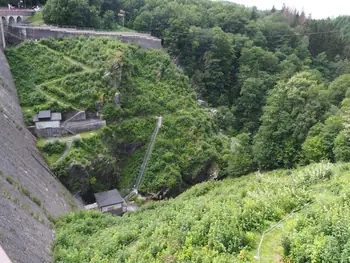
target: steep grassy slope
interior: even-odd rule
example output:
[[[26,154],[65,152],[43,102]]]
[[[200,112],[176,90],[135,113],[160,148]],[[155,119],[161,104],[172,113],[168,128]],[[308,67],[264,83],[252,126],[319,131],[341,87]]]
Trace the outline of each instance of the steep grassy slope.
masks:
[[[110,125],[95,136],[74,142],[70,153],[60,162],[53,164],[53,168],[60,179],[74,192],[79,192],[83,195],[117,186],[130,189],[135,179],[148,143],[151,137],[155,124],[154,116],[161,115],[164,119],[164,124],[157,139],[152,156],[141,186],[141,191],[151,193],[166,192],[170,195],[178,192],[192,184],[217,174],[217,163],[220,163],[220,152],[227,148],[228,140],[223,136],[218,135],[213,117],[209,112],[199,107],[195,99],[195,95],[185,75],[174,64],[165,52],[158,50],[143,50],[138,47],[129,45],[110,38],[68,38],[56,40],[49,39],[36,42],[25,42],[7,52],[14,76],[20,92],[21,103],[28,117],[39,109],[51,109],[67,111],[74,109],[97,111],[95,105],[97,101],[104,104],[100,112]],[[115,93],[119,93],[120,105],[114,105]],[[47,70],[49,62],[55,67],[56,71]],[[42,63],[42,57],[48,57],[48,62]],[[29,74],[24,74],[25,69]]]
[[[65,216],[57,224],[58,230],[55,243],[54,254],[56,262],[220,262],[256,262],[253,258],[262,232],[278,221],[295,211],[286,223],[280,225],[263,243],[261,253],[262,262],[278,262],[283,256],[283,247],[287,257],[293,262],[322,262],[316,260],[325,259],[323,262],[340,262],[329,257],[330,250],[338,251],[337,257],[348,257],[347,243],[350,231],[348,221],[350,208],[347,196],[349,192],[350,166],[346,164],[334,165],[326,163],[313,165],[299,170],[281,170],[265,174],[257,173],[240,178],[199,184],[174,199],[168,201],[154,202],[144,206],[141,211],[118,218],[94,212],[73,213]]]

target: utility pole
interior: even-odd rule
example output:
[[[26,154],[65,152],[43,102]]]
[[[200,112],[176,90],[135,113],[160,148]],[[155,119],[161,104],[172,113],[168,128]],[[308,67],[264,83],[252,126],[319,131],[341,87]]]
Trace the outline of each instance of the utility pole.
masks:
[[[119,17],[122,17],[122,26],[124,29],[125,21],[125,11],[121,9],[118,14]]]

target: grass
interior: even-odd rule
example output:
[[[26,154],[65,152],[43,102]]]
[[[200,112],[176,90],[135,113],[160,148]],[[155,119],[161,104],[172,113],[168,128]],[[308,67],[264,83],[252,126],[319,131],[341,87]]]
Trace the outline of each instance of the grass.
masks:
[[[312,200],[317,208],[322,205],[322,195],[325,189],[344,181],[344,190],[349,183],[347,176],[349,172],[341,165],[325,164],[310,165],[306,168],[294,170],[280,170],[268,173],[257,173],[238,178],[226,179],[222,181],[208,182],[196,185],[176,198],[165,201],[147,203],[138,212],[118,218],[91,212],[84,212],[68,215],[58,220],[54,255],[58,262],[68,262],[68,254],[72,262],[88,262],[94,259],[101,262],[105,261],[126,262],[163,262],[167,258],[176,258],[178,262],[259,262],[255,257],[262,233],[297,209],[305,208],[292,216],[280,226],[267,234],[261,247],[260,262],[280,262],[283,257],[282,237],[288,236],[291,230],[297,229],[295,222],[314,207],[308,205]],[[328,179],[329,171],[335,174]],[[318,196],[318,190],[322,190],[322,194]]]
[[[7,177],[6,180],[6,181],[12,185],[14,182],[14,181],[11,177]]]
[[[20,188],[23,194],[27,196],[28,197],[30,197],[30,193],[29,190],[22,186],[20,187],[22,188]]]
[[[37,206],[41,207],[41,200],[38,198],[34,196],[31,196],[31,199],[35,204],[36,202]]]
[[[99,135],[100,132],[98,131],[89,131],[91,132],[87,132],[79,133],[82,139],[94,137],[94,136]]]
[[[44,25],[45,23],[43,19],[42,12],[35,12],[32,16],[27,19],[26,21],[34,25]]]
[[[52,167],[58,160],[62,155],[63,154],[55,154],[49,155],[44,152],[41,150],[40,150],[42,157],[43,155],[43,157],[45,161],[49,166],[50,167]],[[40,140],[40,142],[36,144],[39,145],[45,145],[46,144],[44,140]],[[40,146],[37,147],[40,149],[42,149],[38,147]]]
[[[54,154],[50,156],[46,154],[43,154],[43,156],[45,160],[50,167],[52,167],[53,164],[57,162],[57,160],[63,155],[59,154]]]
[[[273,230],[265,235],[262,244],[260,251],[260,263],[270,263],[274,262],[277,263],[282,262],[283,257],[283,253],[282,238],[285,232],[289,231],[295,227],[295,219],[297,214],[282,224],[278,226]],[[258,247],[256,247],[248,253],[248,258],[253,259],[257,255],[257,251]],[[262,236],[260,233],[257,233],[255,241],[257,245],[259,244]]]

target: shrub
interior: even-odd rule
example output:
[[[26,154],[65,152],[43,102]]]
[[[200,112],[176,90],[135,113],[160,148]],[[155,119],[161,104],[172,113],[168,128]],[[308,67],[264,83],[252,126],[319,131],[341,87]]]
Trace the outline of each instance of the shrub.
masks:
[[[6,177],[6,181],[12,185],[14,183],[14,179],[10,177]]]
[[[49,155],[50,156],[56,154],[63,154],[64,150],[65,150],[66,144],[65,142],[55,141],[56,142],[52,142],[45,144],[42,148],[43,152]]]
[[[35,203],[40,207],[41,207],[41,200],[38,198],[34,196],[31,196],[31,200]]]
[[[20,187],[22,188],[20,188],[23,194],[24,194],[29,197],[30,197],[30,193],[29,190],[22,186]]]

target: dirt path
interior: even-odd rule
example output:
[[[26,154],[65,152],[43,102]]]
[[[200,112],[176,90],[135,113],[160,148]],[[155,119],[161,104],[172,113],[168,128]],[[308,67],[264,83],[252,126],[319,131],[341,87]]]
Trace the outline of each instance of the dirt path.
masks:
[[[57,137],[47,138],[46,142],[56,142],[54,141],[66,142],[73,141],[75,139],[79,139],[81,138],[80,134],[76,134],[78,135],[71,136],[61,137]]]
[[[61,156],[56,162],[57,163],[64,159],[65,157],[69,152],[71,148],[73,141],[73,140],[82,138],[81,137],[80,134],[78,134],[76,135],[67,137],[63,137],[49,138],[45,141],[48,143],[49,142],[61,141],[59,142],[66,142],[67,144],[64,152]]]
[[[54,53],[59,56],[63,56],[65,60],[69,61],[72,64],[81,66],[85,72],[91,72],[97,70],[93,68],[92,68],[87,65],[75,60],[72,58],[64,54],[49,47],[43,44],[39,43],[39,45]]]
[[[45,91],[41,88],[42,86],[52,84],[56,82],[59,82],[68,78],[70,78],[73,76],[78,76],[82,74],[89,73],[96,71],[97,70],[91,69],[93,70],[88,69],[83,71],[70,74],[67,76],[66,76],[48,81],[35,86],[38,92],[44,95],[47,99],[51,101],[55,101],[60,104],[63,105],[67,105],[66,103],[55,97],[51,95],[47,92]],[[68,106],[74,107],[73,105],[69,104]]]

